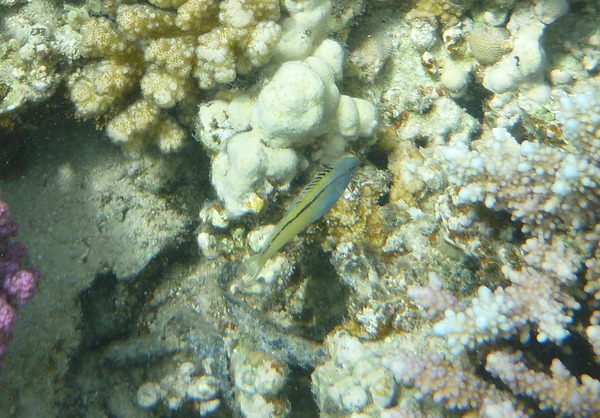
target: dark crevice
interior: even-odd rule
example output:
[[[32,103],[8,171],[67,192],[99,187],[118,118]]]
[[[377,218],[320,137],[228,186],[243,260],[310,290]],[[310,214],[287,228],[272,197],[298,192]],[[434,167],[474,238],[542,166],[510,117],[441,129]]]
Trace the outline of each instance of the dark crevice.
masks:
[[[492,95],[492,93],[486,89],[480,83],[474,82],[470,82],[468,93],[454,99],[457,104],[465,109],[467,113],[480,122],[483,123],[486,102]]]
[[[303,311],[297,318],[298,335],[309,340],[322,342],[330,331],[340,324],[347,314],[347,302],[349,294],[348,287],[339,278],[329,260],[329,255],[319,249],[308,250],[304,255],[302,262],[303,275],[311,277],[307,283],[305,291],[305,306]]]
[[[385,150],[378,146],[374,146],[369,149],[366,155],[367,160],[373,164],[377,169],[382,170],[387,170],[388,166],[389,153],[385,151]]]
[[[83,416],[92,404],[99,405],[106,401],[109,391],[86,393],[85,380],[90,378],[90,373],[107,382],[116,381],[135,387],[142,383],[136,381],[135,376],[143,375],[148,363],[160,361],[160,357],[140,359],[139,365],[130,361],[125,369],[122,364],[115,364],[109,361],[105,351],[120,344],[125,346],[131,341],[135,342],[144,333],[140,329],[140,317],[157,288],[163,283],[169,269],[177,263],[192,262],[198,255],[191,249],[195,246],[191,227],[178,241],[167,247],[149,263],[138,275],[127,280],[118,280],[115,274],[108,269],[97,274],[91,286],[79,295],[82,315],[80,326],[82,339],[77,351],[71,357],[71,363],[65,379],[65,385],[71,389],[57,396],[63,416]],[[186,416],[172,412],[160,416]]]
[[[287,416],[291,418],[296,417],[315,417],[319,416],[319,409],[314,400],[311,389],[311,375],[314,370],[291,366],[289,376],[289,383],[285,389],[285,396],[289,399],[291,406],[291,411]]]

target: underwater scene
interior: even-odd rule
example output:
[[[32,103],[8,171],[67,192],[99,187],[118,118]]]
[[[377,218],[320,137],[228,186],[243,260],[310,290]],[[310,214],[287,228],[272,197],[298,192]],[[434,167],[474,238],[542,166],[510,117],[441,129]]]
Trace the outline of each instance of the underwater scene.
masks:
[[[600,2],[589,0],[0,0],[0,417],[596,417],[600,411]]]

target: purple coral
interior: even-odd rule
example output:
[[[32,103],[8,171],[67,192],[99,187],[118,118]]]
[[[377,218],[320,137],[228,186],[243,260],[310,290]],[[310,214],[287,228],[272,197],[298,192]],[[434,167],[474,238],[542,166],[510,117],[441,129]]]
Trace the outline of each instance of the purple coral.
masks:
[[[13,220],[9,210],[8,204],[0,200],[0,245],[3,241],[6,237],[16,236],[18,230],[16,222]]]
[[[6,293],[12,302],[19,306],[27,303],[35,294],[40,277],[40,272],[36,269],[31,269],[27,270],[20,270],[14,274],[5,277],[3,285],[3,289]]]
[[[21,242],[11,243],[11,238],[17,235],[18,229],[17,224],[13,219],[8,206],[4,201],[0,200],[0,368],[4,353],[9,342],[12,338],[12,333],[17,317],[17,307],[25,304],[35,295],[40,276],[39,271],[35,269],[21,270],[21,260],[28,253],[25,247]]]

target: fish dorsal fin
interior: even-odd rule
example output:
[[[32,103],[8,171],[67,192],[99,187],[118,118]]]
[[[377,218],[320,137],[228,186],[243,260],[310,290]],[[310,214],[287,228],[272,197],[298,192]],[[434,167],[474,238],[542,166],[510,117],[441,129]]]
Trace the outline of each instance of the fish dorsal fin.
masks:
[[[327,165],[316,175],[310,183],[306,185],[296,198],[293,201],[290,206],[290,209],[297,207],[306,197],[310,192],[312,190],[319,184],[324,177],[332,171],[333,166]]]

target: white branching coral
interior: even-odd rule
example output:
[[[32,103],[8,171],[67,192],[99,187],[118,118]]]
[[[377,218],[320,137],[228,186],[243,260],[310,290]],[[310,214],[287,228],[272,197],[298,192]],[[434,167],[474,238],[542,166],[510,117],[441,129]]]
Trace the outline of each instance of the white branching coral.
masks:
[[[569,334],[566,328],[572,320],[572,312],[580,307],[578,302],[561,288],[562,285],[573,282],[576,278],[575,274],[581,263],[581,259],[557,240],[550,246],[536,239],[530,239],[525,244],[523,261],[527,264],[518,270],[506,266],[501,270],[513,284],[505,288],[499,287],[493,291],[483,285],[468,306],[448,306],[444,313],[443,319],[435,324],[434,331],[437,336],[446,338],[451,351],[457,354],[467,349],[473,349],[487,341],[510,337],[521,332],[528,324],[535,325],[537,329],[537,341],[544,342],[550,340],[561,343]],[[421,297],[419,301],[427,308],[432,305],[442,304],[449,298],[442,292],[442,298],[429,292],[430,300]],[[409,295],[417,299],[427,288],[420,290],[413,288]]]
[[[449,181],[460,187],[458,202],[471,202],[482,201],[490,208],[509,211],[515,219],[524,223],[523,231],[534,231],[543,235],[548,235],[558,228],[566,229],[571,227],[576,229],[595,224],[597,213],[592,209],[600,204],[600,119],[596,92],[590,92],[564,98],[560,102],[560,111],[557,116],[563,127],[563,139],[569,145],[564,147],[551,146],[531,141],[517,142],[506,129],[496,128],[473,143],[473,150],[469,151],[466,145],[458,143],[442,150],[450,172]]]
[[[578,149],[592,154],[592,158],[598,159],[598,150],[600,150],[600,90],[592,88],[592,90],[574,95],[561,98],[560,103],[560,107],[557,118],[563,127],[563,137],[565,141],[571,144]]]
[[[551,409],[562,414],[579,417],[597,416],[600,412],[600,382],[585,374],[578,379],[570,373],[560,360],[555,358],[550,365],[550,374],[535,371],[528,368],[524,362],[522,352],[511,353],[504,351],[491,352],[487,357],[486,369],[499,378],[515,392],[524,395],[539,398],[541,410]]]

